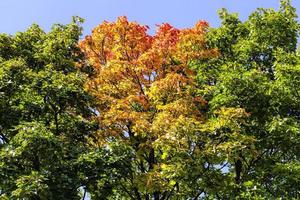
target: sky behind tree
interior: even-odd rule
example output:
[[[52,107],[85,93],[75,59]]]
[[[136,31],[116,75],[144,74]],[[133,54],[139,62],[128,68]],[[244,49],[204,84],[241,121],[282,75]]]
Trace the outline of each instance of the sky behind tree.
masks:
[[[198,20],[202,19],[206,20],[214,27],[218,26],[220,22],[217,12],[219,8],[226,8],[231,12],[238,12],[242,20],[247,19],[248,15],[258,7],[279,9],[279,0],[25,0],[2,0],[0,3],[1,12],[0,13],[0,33],[6,33],[13,34],[17,31],[24,31],[33,23],[37,23],[47,31],[53,23],[70,23],[72,16],[79,16],[85,19],[84,28],[84,35],[89,34],[92,28],[104,20],[115,21],[118,16],[126,15],[130,20],[138,22],[145,25],[149,25],[151,29],[149,33],[154,33],[155,29],[155,24],[159,24],[167,22],[178,28],[190,27],[194,25]],[[297,8],[298,15],[300,15],[300,0],[292,0],[292,5]]]

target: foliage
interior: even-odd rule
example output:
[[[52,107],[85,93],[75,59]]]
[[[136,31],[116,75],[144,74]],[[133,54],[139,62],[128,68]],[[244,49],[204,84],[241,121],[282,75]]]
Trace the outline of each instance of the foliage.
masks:
[[[280,10],[259,9],[252,14],[246,22],[241,22],[236,14],[230,14],[224,9],[219,12],[223,23],[220,28],[208,29],[206,22],[200,22],[193,29],[179,30],[167,24],[160,25],[156,35],[152,37],[146,34],[147,27],[119,18],[116,23],[105,22],[94,29],[92,35],[85,38],[80,45],[94,73],[86,84],[87,89],[97,98],[98,104],[97,108],[100,127],[95,145],[108,145],[116,140],[131,148],[134,156],[129,160],[132,172],[119,182],[118,194],[132,199],[205,198],[209,199],[236,198],[276,198],[280,197],[297,198],[299,190],[294,185],[298,185],[298,179],[288,175],[287,169],[297,172],[298,154],[298,121],[297,74],[298,58],[296,47],[299,27],[294,9],[288,1],[282,1]]]
[[[25,32],[19,32],[14,36],[1,34],[0,69],[0,177],[0,198],[19,199],[78,199],[78,189],[81,185],[76,164],[78,156],[85,152],[87,139],[96,127],[93,121],[88,120],[92,115],[90,108],[92,98],[84,90],[82,86],[86,76],[77,69],[75,64],[81,57],[77,44],[81,29],[75,18],[70,25],[54,25],[49,34],[42,31],[37,25],[33,25]]]
[[[192,28],[178,29],[166,23],[158,26],[156,34],[152,36],[147,33],[149,28],[134,22],[129,22],[126,17],[119,17],[116,22],[104,22],[96,27],[91,34],[79,41],[82,19],[76,18],[68,25],[55,24],[49,33],[45,33],[38,25],[34,25],[24,32],[19,32],[12,36],[0,33],[0,199],[85,199],[87,191],[93,199],[132,199],[136,200],[205,199],[298,199],[300,194],[300,153],[300,58],[297,44],[299,29],[296,13],[289,0],[281,0],[281,8],[277,11],[270,9],[256,9],[245,22],[240,21],[237,14],[228,13],[225,9],[220,10],[221,26],[217,28],[209,28],[207,21],[200,21]]]
[[[297,171],[299,156],[299,111],[297,94],[299,89],[298,80],[299,55],[296,51],[296,47],[299,29],[299,25],[296,19],[295,9],[290,5],[289,1],[282,1],[280,9],[276,12],[272,9],[259,9],[252,14],[247,21],[241,23],[236,14],[230,14],[225,10],[221,10],[220,14],[222,21],[221,27],[210,30],[206,38],[210,46],[219,49],[221,55],[216,59],[205,62],[200,61],[195,67],[198,71],[197,79],[202,93],[206,98],[204,99],[209,102],[210,113],[223,107],[242,108],[249,114],[243,124],[239,124],[243,137],[249,137],[253,139],[247,143],[243,142],[244,147],[239,149],[238,153],[229,160],[228,170],[232,177],[231,182],[235,184],[233,190],[229,189],[224,178],[222,183],[223,189],[212,195],[214,198],[220,196],[229,198],[231,194],[236,198],[249,199],[264,198],[299,198],[299,179],[293,173]],[[208,86],[200,85],[206,82]]]
[[[160,25],[155,36],[151,36],[146,33],[148,27],[140,25],[134,22],[128,22],[125,17],[121,17],[114,23],[105,22],[94,29],[92,35],[87,37],[81,42],[80,46],[93,69],[94,73],[87,82],[86,87],[97,99],[98,104],[96,108],[99,114],[98,119],[100,125],[97,140],[92,142],[96,145],[107,146],[116,141],[129,147],[133,153],[129,166],[129,174],[118,182],[118,188],[117,193],[136,199],[146,198],[167,199],[174,193],[174,188],[178,187],[179,178],[167,175],[170,171],[167,163],[179,158],[175,150],[183,156],[189,157],[187,153],[190,144],[189,137],[195,136],[196,132],[195,128],[205,120],[201,110],[206,104],[198,94],[194,79],[194,72],[188,68],[193,59],[214,57],[218,52],[214,49],[209,49],[205,47],[204,35],[207,30],[207,23],[203,21],[198,22],[194,28],[179,30],[168,24]],[[170,169],[175,172],[179,166],[173,165]]]

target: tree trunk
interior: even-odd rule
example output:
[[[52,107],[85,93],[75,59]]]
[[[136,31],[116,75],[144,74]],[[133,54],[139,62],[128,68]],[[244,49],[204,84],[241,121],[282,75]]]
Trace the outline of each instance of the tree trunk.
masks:
[[[242,166],[242,162],[240,157],[242,156],[240,154],[239,157],[235,162],[235,171],[236,175],[235,178],[236,184],[240,184],[241,180]]]
[[[152,148],[150,149],[149,158],[149,162],[148,160],[149,166],[149,171],[153,169],[154,167],[155,162],[156,164],[154,149]],[[160,192],[159,191],[155,191],[154,190],[153,195],[154,200],[159,200],[160,194]]]

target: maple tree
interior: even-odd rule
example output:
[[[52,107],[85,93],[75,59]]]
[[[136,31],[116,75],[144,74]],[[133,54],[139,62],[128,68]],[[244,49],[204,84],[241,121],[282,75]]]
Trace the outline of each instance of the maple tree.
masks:
[[[119,17],[115,23],[104,22],[95,28],[90,36],[86,37],[79,45],[93,69],[93,73],[86,84],[87,90],[96,96],[98,105],[95,109],[99,114],[98,118],[100,126],[97,137],[92,144],[109,147],[112,142],[121,142],[129,146],[134,153],[130,164],[131,170],[130,174],[119,182],[123,195],[128,195],[137,199],[144,197],[148,200],[152,195],[154,199],[167,199],[179,185],[175,178],[162,175],[168,171],[168,163],[176,152],[189,149],[192,144],[188,139],[194,133],[193,127],[205,120],[203,111],[208,103],[197,94],[197,87],[195,83],[195,72],[189,68],[194,59],[204,59],[217,56],[217,49],[207,49],[204,36],[208,27],[207,21],[200,21],[192,28],[179,30],[166,23],[159,26],[155,36],[147,34],[148,27],[140,25],[135,22],[129,22],[126,17]],[[189,137],[189,131],[193,132]]]

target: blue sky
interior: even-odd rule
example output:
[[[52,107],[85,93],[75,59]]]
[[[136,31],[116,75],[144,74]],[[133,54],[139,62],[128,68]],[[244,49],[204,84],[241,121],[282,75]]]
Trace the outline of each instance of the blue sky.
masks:
[[[129,19],[145,25],[149,25],[152,33],[155,31],[155,24],[160,24],[167,21],[176,27],[180,28],[193,26],[198,19],[204,19],[208,21],[210,25],[215,27],[219,25],[220,21],[217,15],[217,10],[224,7],[230,11],[240,13],[240,19],[245,20],[250,13],[258,7],[273,8],[278,9],[279,5],[279,0],[0,0],[0,32],[5,33],[13,34],[17,31],[23,31],[34,22],[38,24],[47,31],[53,23],[66,23],[70,22],[72,16],[76,15],[85,19],[84,28],[84,35],[89,34],[92,28],[104,20],[113,21],[119,16],[126,15]],[[292,5],[298,9],[298,15],[300,15],[300,0],[292,0]]]

